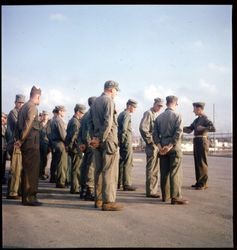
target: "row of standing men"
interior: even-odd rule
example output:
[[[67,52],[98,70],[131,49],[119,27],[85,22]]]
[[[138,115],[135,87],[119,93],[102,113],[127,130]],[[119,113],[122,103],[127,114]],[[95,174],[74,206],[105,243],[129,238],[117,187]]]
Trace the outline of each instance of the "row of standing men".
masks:
[[[53,154],[50,169],[50,182],[56,182],[56,188],[64,188],[70,184],[70,192],[74,194],[80,193],[81,198],[95,201],[95,207],[100,208],[105,211],[114,211],[121,210],[123,205],[116,203],[116,190],[121,188],[126,191],[133,191],[137,190],[132,184],[132,173],[133,159],[131,119],[130,114],[134,112],[137,106],[137,102],[129,99],[125,110],[117,116],[114,99],[119,89],[117,82],[109,80],[104,83],[104,91],[100,97],[89,97],[88,102],[90,109],[86,112],[86,107],[81,104],[76,104],[73,115],[66,128],[62,118],[66,112],[64,106],[56,106],[53,111],[54,117],[47,121],[48,113],[43,110],[40,125],[38,121],[36,105],[40,103],[41,90],[32,86],[29,103],[25,105],[25,112],[20,110],[14,130],[14,135],[8,143],[16,148],[21,148],[23,162],[22,181],[22,201],[24,205],[41,205],[36,196],[38,184],[35,178],[37,170],[42,180],[48,177],[45,171],[49,150]],[[187,204],[188,202],[182,198],[181,191],[182,180],[181,160],[182,162],[181,137],[183,131],[190,133],[196,129],[196,122],[183,129],[182,118],[175,110],[178,98],[172,95],[166,98],[167,110],[157,117],[158,113],[164,104],[162,99],[156,97],[152,108],[144,113],[140,126],[140,132],[146,144],[147,163],[146,168],[146,197],[160,198],[158,189],[159,157],[160,159],[162,201],[171,200],[171,204]],[[215,129],[205,115],[202,124],[206,127],[199,132],[199,138],[205,139],[205,134]],[[195,187],[207,187],[202,179],[207,179],[207,172],[198,179],[196,170],[196,182]],[[36,156],[37,152],[35,150],[35,158],[29,157],[29,148],[40,148],[40,159]],[[11,193],[9,187],[8,198],[18,196],[19,192]],[[68,178],[68,155],[70,159],[71,165],[70,175]],[[194,103],[194,107],[203,109],[203,103]],[[25,97],[17,95],[18,100]],[[10,117],[7,128],[11,126]],[[203,158],[205,155],[199,153],[199,157]],[[40,137],[35,133],[40,131]],[[14,150],[9,150],[11,156]]]

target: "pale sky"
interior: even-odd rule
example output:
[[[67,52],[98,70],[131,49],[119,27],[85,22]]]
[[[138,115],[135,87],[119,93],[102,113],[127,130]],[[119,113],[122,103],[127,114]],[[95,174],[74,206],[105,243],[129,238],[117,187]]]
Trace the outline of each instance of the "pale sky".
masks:
[[[73,110],[76,103],[82,103],[86,105],[89,96],[99,96],[103,91],[104,81],[109,80],[114,80],[118,82],[121,90],[115,100],[118,111],[123,111],[129,98],[135,99],[138,103],[138,107],[132,118],[132,126],[135,134],[139,135],[138,126],[144,112],[152,106],[154,98],[159,97],[164,98],[168,95],[176,95],[179,99],[179,105],[177,111],[182,115],[185,125],[190,125],[195,118],[193,111],[192,103],[198,101],[206,102],[205,111],[208,117],[213,121],[213,108],[215,104],[215,126],[218,132],[232,132],[232,5],[51,5],[25,6],[2,6],[2,111],[8,113],[13,108],[16,94],[24,94],[28,100],[31,87],[35,85],[42,89],[42,101],[38,108],[39,112],[47,109],[50,113],[56,105],[64,105],[67,110],[65,122],[73,115]]]

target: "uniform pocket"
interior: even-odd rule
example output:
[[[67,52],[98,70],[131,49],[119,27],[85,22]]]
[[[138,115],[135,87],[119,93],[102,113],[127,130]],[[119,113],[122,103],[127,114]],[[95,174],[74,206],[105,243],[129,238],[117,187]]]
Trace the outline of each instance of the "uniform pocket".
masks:
[[[118,146],[116,142],[110,140],[106,140],[108,141],[105,141],[105,149],[107,154],[114,154],[117,150]]]

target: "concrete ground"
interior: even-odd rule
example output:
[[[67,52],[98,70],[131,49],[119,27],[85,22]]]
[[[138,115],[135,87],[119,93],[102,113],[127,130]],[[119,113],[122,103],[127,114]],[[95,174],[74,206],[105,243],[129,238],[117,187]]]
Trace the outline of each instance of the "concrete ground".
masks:
[[[123,211],[115,212],[107,212],[95,209],[93,202],[80,200],[78,195],[69,194],[69,189],[56,189],[54,184],[40,180],[38,198],[44,204],[40,207],[34,207],[22,206],[20,201],[5,199],[6,185],[2,185],[2,248],[73,248],[120,247],[153,247],[158,248],[169,247],[196,247],[205,248],[212,247],[233,248],[233,200],[232,157],[209,157],[209,180],[208,184],[209,188],[204,191],[193,190],[190,186],[195,182],[193,155],[184,155],[183,162],[183,197],[189,199],[190,205],[173,205],[163,202],[159,199],[145,198],[145,153],[134,153],[133,184],[139,188],[135,192],[123,191],[117,191],[117,202],[123,203],[125,207]]]

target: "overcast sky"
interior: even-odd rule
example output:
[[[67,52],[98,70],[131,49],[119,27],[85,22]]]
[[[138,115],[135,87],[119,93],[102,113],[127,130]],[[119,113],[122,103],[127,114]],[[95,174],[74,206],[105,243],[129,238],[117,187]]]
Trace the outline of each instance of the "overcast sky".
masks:
[[[226,5],[89,5],[53,5],[29,6],[2,6],[2,111],[7,113],[13,108],[16,94],[24,94],[28,100],[30,90],[33,85],[42,88],[42,101],[38,108],[39,112],[47,109],[50,113],[56,105],[64,105],[67,110],[65,122],[73,115],[73,109],[76,103],[82,103],[86,105],[88,97],[101,95],[105,80],[114,80],[118,82],[121,90],[115,101],[119,112],[123,111],[129,97],[138,101],[138,107],[132,118],[134,132],[139,135],[138,126],[144,112],[152,106],[154,98],[159,97],[164,99],[168,95],[176,95],[179,99],[178,111],[183,115],[184,125],[189,125],[195,118],[193,111],[192,102],[201,101],[206,102],[205,111],[210,119],[215,121],[217,132],[232,132],[232,5]],[[213,106],[215,106],[215,119],[213,115]]]

